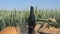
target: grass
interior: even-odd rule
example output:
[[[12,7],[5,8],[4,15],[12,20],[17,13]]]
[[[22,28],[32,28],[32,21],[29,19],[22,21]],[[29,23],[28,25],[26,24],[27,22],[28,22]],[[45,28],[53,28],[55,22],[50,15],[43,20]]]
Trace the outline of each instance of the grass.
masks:
[[[4,28],[8,26],[16,26],[16,23],[18,23],[21,28],[26,28],[26,23],[27,25],[29,15],[29,11],[27,10],[23,11],[19,11],[13,10],[12,11],[0,10],[0,31]],[[36,21],[38,19],[46,19],[50,17],[56,17],[54,18],[59,19],[60,17],[60,11],[56,10],[54,10],[50,9],[52,10],[45,9],[47,10],[40,9],[42,10],[37,10],[35,9],[34,15],[35,13],[35,17]],[[41,18],[38,17],[38,15],[41,15]]]

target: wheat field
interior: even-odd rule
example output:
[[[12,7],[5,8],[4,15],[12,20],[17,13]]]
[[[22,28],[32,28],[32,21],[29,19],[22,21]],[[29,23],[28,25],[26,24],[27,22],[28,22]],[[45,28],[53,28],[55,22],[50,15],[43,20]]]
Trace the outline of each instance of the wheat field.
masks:
[[[27,10],[19,11],[21,10],[17,11],[16,9],[11,11],[4,10],[0,10],[0,31],[9,26],[13,26],[16,27],[18,22],[19,28],[20,26],[22,30],[25,31],[27,30],[27,25],[29,14],[29,10]],[[35,9],[34,14],[35,14],[35,18],[36,20],[41,19],[46,19],[50,17],[55,17],[56,18],[58,22],[56,23],[59,23],[59,25],[56,26],[60,26],[60,22],[59,19],[60,21],[60,10],[56,10],[50,9],[52,10],[47,9],[43,10],[45,9],[38,9],[40,10]],[[38,24],[41,23],[37,21],[36,23]],[[41,18],[39,16],[40,14]]]

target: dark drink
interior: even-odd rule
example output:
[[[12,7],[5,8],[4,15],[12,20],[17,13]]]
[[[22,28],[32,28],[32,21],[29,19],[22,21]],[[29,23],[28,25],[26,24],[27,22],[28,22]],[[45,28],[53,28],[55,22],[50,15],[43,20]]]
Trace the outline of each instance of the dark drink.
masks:
[[[34,29],[35,25],[35,20],[34,11],[34,7],[31,6],[30,11],[30,15],[28,19],[28,27],[29,25],[28,30],[28,34],[33,34]]]

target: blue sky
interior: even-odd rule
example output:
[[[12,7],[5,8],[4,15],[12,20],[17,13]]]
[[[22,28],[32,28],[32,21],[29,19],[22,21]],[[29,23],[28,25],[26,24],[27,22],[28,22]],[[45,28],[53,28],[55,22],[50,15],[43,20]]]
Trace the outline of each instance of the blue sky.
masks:
[[[45,9],[60,9],[60,0],[0,0],[0,11],[2,9],[6,10],[10,10],[15,9],[15,8],[19,10],[21,9],[25,10],[23,9],[29,9],[31,5],[32,6],[36,7],[37,6],[38,8]]]

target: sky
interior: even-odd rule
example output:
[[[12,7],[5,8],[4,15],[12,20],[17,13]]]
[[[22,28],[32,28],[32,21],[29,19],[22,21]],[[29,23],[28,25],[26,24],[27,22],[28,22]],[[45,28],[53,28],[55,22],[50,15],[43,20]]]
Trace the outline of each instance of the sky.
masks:
[[[29,9],[31,5],[32,6],[36,7],[37,5],[37,8],[46,9],[60,9],[60,0],[0,0],[0,11],[1,9],[6,10],[10,10],[15,9],[20,10]]]

